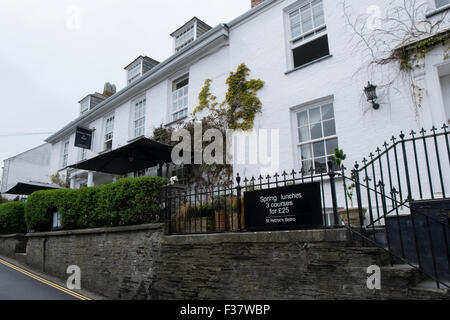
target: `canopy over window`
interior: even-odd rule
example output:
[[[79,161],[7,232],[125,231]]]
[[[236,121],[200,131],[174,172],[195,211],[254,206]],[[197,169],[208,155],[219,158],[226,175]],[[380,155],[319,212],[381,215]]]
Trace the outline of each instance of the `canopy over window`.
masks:
[[[7,193],[5,194],[20,195],[29,195],[36,191],[46,190],[61,189],[63,188],[57,185],[41,183],[37,182],[19,182],[13,187],[4,193]]]
[[[172,162],[171,159],[171,155],[173,147],[169,145],[163,144],[147,138],[139,138],[139,139],[127,145],[99,155],[95,157],[68,167],[72,168],[105,173],[121,175],[149,168],[154,167],[159,164],[168,163]]]

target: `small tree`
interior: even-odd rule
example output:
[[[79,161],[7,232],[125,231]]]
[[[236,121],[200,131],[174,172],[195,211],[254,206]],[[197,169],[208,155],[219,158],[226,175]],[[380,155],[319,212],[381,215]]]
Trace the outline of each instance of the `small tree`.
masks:
[[[342,149],[335,148],[334,153],[334,155],[330,156],[330,160],[334,162],[341,169],[343,165],[343,161],[347,158],[347,156]],[[349,200],[352,208],[353,208],[353,195],[354,189],[356,186],[354,182],[355,179],[353,171],[351,177],[352,182],[349,186],[348,185],[346,191],[345,189],[346,196]],[[345,177],[342,178],[345,179]]]

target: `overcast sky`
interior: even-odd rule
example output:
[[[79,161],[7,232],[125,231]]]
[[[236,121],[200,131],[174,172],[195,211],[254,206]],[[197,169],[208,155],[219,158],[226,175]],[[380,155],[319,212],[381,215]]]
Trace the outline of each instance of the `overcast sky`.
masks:
[[[55,132],[77,117],[79,113],[78,101],[88,94],[96,91],[101,92],[106,81],[116,84],[118,91],[125,86],[125,66],[140,55],[146,55],[162,62],[172,54],[172,38],[168,35],[195,15],[213,27],[221,23],[226,23],[250,9],[250,0],[71,0],[1,0],[0,7],[0,180],[3,160],[41,144],[50,135],[24,135],[29,133]]]

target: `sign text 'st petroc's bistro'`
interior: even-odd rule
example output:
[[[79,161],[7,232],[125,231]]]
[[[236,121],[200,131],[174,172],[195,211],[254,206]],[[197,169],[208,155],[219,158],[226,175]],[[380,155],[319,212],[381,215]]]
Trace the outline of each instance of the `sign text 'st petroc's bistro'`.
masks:
[[[295,229],[302,229],[311,227],[322,227],[323,225],[321,200],[319,183],[310,183],[263,190],[245,192],[244,198],[245,204],[245,221],[246,229],[251,230],[272,230]]]

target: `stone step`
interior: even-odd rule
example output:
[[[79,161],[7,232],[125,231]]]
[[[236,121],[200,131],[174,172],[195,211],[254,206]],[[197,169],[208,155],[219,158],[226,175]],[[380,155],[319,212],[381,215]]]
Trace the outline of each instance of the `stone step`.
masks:
[[[404,264],[398,264],[391,266],[385,266],[381,267],[382,278],[382,282],[386,283],[390,286],[396,286],[400,288],[412,287],[416,286],[425,279],[421,271],[415,268],[410,265]]]

